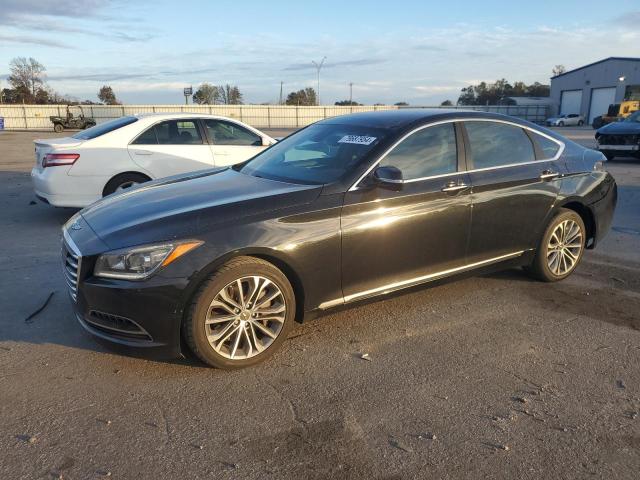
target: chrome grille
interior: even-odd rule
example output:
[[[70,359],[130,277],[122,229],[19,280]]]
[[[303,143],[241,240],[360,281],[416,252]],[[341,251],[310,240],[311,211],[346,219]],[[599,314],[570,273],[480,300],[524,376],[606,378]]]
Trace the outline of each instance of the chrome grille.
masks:
[[[63,274],[71,296],[75,302],[77,298],[78,280],[80,271],[81,259],[80,253],[71,240],[65,232],[62,247],[62,258]]]

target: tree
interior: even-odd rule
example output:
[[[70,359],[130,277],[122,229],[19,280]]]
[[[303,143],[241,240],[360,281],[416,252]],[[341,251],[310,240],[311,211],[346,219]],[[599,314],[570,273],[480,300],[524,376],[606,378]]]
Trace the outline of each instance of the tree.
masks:
[[[11,59],[10,66],[10,73],[8,80],[12,86],[18,100],[27,103],[32,103],[35,99],[37,92],[45,86],[46,68],[42,64],[33,58],[18,57]]]
[[[193,94],[193,102],[198,104],[202,104],[209,105],[219,103],[221,97],[219,87],[210,84],[205,82],[201,84],[197,91]]]
[[[112,87],[105,85],[100,88],[100,89],[97,95],[98,99],[103,103],[107,105],[117,105],[121,104],[117,100],[112,88]]]
[[[552,76],[557,76],[562,74],[566,72],[566,69],[564,65],[560,64],[556,65],[555,65],[552,70]]]
[[[441,103],[441,106],[452,106],[453,104],[451,100],[446,100]]]
[[[408,106],[410,105],[406,102],[402,101],[401,102],[397,102],[393,105],[403,107]]]
[[[311,87],[307,87],[307,88],[294,92],[289,93],[286,100],[286,105],[311,106],[315,106],[317,102],[316,101],[316,91]]]
[[[335,104],[337,106],[360,106],[363,105],[359,103],[354,101],[347,100],[343,100],[341,101],[336,101]]]
[[[220,103],[228,105],[239,105],[243,103],[243,96],[238,87],[227,84],[223,86],[218,87],[220,98]]]
[[[518,81],[512,85],[505,79],[500,79],[493,83],[480,82],[479,84],[466,87],[461,89],[461,93],[457,101],[457,105],[495,105],[502,101],[506,97],[519,96],[542,97],[549,96],[549,86],[541,84],[537,82],[527,86],[524,82]]]

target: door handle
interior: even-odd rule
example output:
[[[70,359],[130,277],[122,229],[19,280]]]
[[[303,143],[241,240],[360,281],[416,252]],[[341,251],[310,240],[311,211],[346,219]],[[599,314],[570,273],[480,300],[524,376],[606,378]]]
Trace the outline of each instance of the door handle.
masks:
[[[468,184],[462,183],[457,183],[453,181],[446,183],[446,185],[440,190],[443,192],[455,192],[463,190],[469,188]]]
[[[134,150],[134,153],[137,155],[152,155],[153,153],[152,151],[144,150]]]
[[[554,172],[550,170],[544,170],[539,177],[541,181],[542,179],[543,181],[547,180],[550,180],[558,177],[559,173],[558,172]]]

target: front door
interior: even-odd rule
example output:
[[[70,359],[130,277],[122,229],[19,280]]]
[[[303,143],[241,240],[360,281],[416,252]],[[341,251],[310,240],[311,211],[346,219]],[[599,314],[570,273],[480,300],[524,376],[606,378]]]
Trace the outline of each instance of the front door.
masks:
[[[217,119],[205,119],[203,122],[211,144],[210,148],[212,152],[215,166],[227,166],[242,162],[254,156],[267,147],[263,145],[262,137],[254,132],[234,122]]]
[[[518,253],[537,247],[536,242],[545,227],[544,223],[558,195],[562,170],[560,162],[554,160],[561,147],[560,143],[514,124],[490,121],[477,121],[467,120],[464,124],[468,139],[467,158],[471,183],[473,187],[472,196],[473,209],[468,257],[471,263]]]
[[[450,122],[417,130],[399,143],[381,160],[378,166],[394,166],[403,173],[403,183],[394,188],[368,183],[366,178],[354,189],[346,193],[341,222],[342,234],[342,263],[343,293],[347,302],[423,282],[444,272],[459,269],[464,265],[470,222],[471,204],[469,179],[464,171],[462,158],[458,161],[458,151],[462,149],[462,142],[455,123]]]

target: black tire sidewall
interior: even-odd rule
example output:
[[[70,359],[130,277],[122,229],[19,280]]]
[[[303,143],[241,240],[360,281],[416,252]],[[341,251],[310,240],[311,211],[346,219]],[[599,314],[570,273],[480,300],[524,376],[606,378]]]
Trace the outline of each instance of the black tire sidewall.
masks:
[[[552,219],[546,229],[537,251],[533,266],[533,271],[537,277],[544,281],[551,282],[563,280],[572,274],[578,266],[584,253],[586,241],[586,229],[583,221],[579,214],[572,210],[566,209],[561,209],[559,214]],[[547,247],[550,238],[557,225],[566,220],[573,220],[578,224],[582,232],[583,244],[578,258],[573,269],[564,275],[558,276],[552,273],[547,262]]]
[[[233,262],[220,269],[221,273],[214,275],[211,280],[207,282],[198,294],[185,323],[185,328],[190,329],[188,333],[192,341],[194,353],[204,362],[214,367],[224,369],[234,369],[247,367],[262,362],[275,353],[286,339],[295,321],[296,304],[294,292],[285,275],[278,268],[256,258],[254,263],[250,260],[235,264]],[[286,308],[285,322],[279,335],[265,351],[251,358],[242,360],[231,360],[224,357],[213,350],[206,337],[204,321],[210,304],[221,289],[238,278],[252,275],[259,275],[263,276],[276,284],[283,294]]]
[[[124,174],[117,175],[111,179],[107,183],[103,191],[103,196],[109,195],[115,192],[120,185],[130,182],[143,183],[150,180],[147,177],[141,174],[133,173],[126,173]]]

